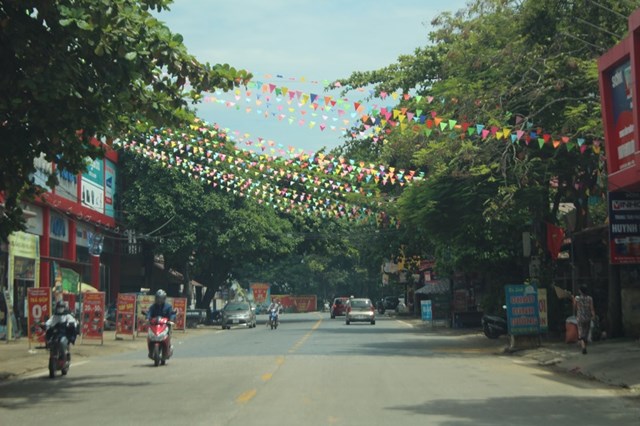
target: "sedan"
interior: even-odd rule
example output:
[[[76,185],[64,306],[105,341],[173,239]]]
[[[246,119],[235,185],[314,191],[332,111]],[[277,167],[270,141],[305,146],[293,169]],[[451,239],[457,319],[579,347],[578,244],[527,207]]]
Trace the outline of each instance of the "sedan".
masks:
[[[350,299],[346,307],[345,322],[347,326],[352,322],[360,321],[363,322],[368,322],[372,325],[375,325],[375,309],[373,304],[370,299],[362,298]]]
[[[237,302],[228,302],[223,309],[221,315],[221,321],[222,329],[229,329],[234,325],[241,325],[250,328],[256,328],[256,317],[255,312],[249,302]]]

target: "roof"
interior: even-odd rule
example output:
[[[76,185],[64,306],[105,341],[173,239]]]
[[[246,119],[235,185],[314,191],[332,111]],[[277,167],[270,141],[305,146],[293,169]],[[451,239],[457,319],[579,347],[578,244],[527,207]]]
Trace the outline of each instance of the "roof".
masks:
[[[450,285],[448,281],[436,280],[427,282],[424,286],[414,292],[417,294],[448,294],[450,290]]]

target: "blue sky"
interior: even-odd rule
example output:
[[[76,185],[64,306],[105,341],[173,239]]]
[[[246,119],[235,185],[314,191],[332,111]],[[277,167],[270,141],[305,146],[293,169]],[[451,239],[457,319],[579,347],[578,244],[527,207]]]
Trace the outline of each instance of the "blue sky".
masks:
[[[349,76],[352,72],[377,69],[394,62],[400,54],[411,54],[415,48],[426,44],[432,18],[445,11],[456,11],[465,6],[466,0],[405,0],[401,2],[369,0],[176,0],[169,11],[157,15],[173,31],[181,34],[189,51],[203,62],[224,63],[253,72],[256,80],[268,82],[309,93],[325,94],[321,85],[288,81],[289,77],[331,81]],[[336,131],[312,129],[272,118],[266,119],[255,112],[247,113],[210,102],[201,104],[198,108],[199,115],[206,120],[240,132],[250,134],[252,139],[262,138],[309,151],[315,151],[323,147],[331,148],[341,143],[341,133]],[[362,93],[352,92],[346,96],[356,102],[363,97]],[[284,75],[285,80],[266,80],[264,75]],[[226,95],[227,99],[234,100],[232,95]]]

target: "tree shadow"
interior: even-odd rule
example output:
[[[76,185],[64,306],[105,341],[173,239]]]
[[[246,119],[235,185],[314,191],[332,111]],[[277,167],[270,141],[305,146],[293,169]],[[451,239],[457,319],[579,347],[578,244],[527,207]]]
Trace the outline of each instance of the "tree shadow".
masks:
[[[519,396],[517,397],[498,397],[470,399],[448,399],[428,400],[418,405],[387,406],[386,409],[407,412],[420,417],[422,424],[436,424],[444,426],[515,426],[564,426],[578,424],[582,426],[625,425],[640,424],[640,408],[632,398],[621,398],[613,396],[584,397],[568,396]]]

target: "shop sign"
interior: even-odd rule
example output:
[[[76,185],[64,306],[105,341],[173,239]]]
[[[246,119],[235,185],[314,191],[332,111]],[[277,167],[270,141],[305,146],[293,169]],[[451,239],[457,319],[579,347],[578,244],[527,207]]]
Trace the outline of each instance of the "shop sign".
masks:
[[[9,255],[11,256],[32,259],[37,259],[39,256],[39,237],[36,235],[28,234],[20,231],[12,233],[8,238],[9,244]]]
[[[104,191],[103,187],[97,185],[92,182],[87,180],[83,176],[82,183],[82,192],[81,190],[82,198],[82,205],[100,213],[104,213]]]
[[[420,305],[421,303],[421,316],[423,321],[432,321],[433,318],[432,313],[432,301],[430,300],[421,300]]]
[[[507,312],[508,332],[512,335],[530,335],[539,334],[539,313],[538,294],[536,286],[532,285],[507,285],[505,288]]]
[[[635,166],[635,132],[633,116],[632,87],[632,77],[630,60],[627,59],[624,63],[614,68],[608,72],[608,78],[605,84],[609,84],[611,92],[611,109],[613,116],[612,128],[609,133],[609,137],[607,141],[607,154],[609,162],[609,173],[614,173]]]
[[[82,315],[81,319],[82,335],[82,339],[98,339],[103,341],[103,335],[105,315],[105,292],[88,292],[83,294],[82,301]]]
[[[78,176],[66,170],[62,169],[57,169],[58,180],[58,184],[55,189],[55,193],[59,196],[72,201],[77,202],[78,198]]]
[[[176,314],[174,330],[186,330],[186,322],[187,302],[187,298],[167,298],[168,303],[170,303],[176,312]]]
[[[49,318],[51,314],[51,308],[52,298],[50,288],[46,287],[41,288],[27,288],[27,304],[28,326],[28,337],[30,345],[33,342],[44,343],[45,339],[44,324]]]
[[[118,294],[116,306],[116,335],[129,335],[134,336],[134,329],[136,309],[136,294]]]
[[[58,214],[52,212],[50,215],[50,231],[49,233],[51,238],[65,242],[69,242],[69,233],[68,220],[64,217]]]
[[[117,171],[116,164],[109,160],[105,160],[105,183],[104,190],[105,212],[106,216],[115,217],[115,208],[114,199],[116,195],[116,187]]]
[[[33,205],[26,205],[26,204],[22,206],[23,210],[28,210],[34,214],[34,216],[27,219],[26,224],[26,233],[42,236],[43,234],[43,212],[41,207]]]
[[[636,264],[640,263],[640,193],[618,192],[609,192],[609,208],[610,264]]]

